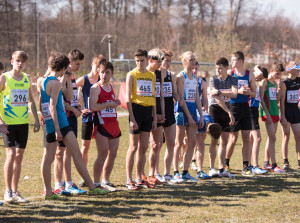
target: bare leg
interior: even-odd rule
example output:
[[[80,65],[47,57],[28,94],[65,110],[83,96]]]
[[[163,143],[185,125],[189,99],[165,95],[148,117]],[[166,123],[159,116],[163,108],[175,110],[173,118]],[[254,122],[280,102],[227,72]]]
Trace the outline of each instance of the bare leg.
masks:
[[[205,144],[204,142],[206,137],[206,133],[204,132],[205,133],[201,133],[197,134],[196,139],[196,149],[197,147],[196,153],[196,157],[198,170],[196,171],[201,171],[203,167],[204,154],[205,148]]]
[[[162,146],[163,140],[163,127],[161,126],[155,130],[151,130],[150,137],[150,144],[149,163],[149,176],[151,176],[155,174],[155,168],[157,164],[158,159],[160,150]]]
[[[81,148],[82,158],[86,166],[87,166],[88,160],[88,153],[91,141],[92,140],[82,140],[82,146]]]
[[[288,159],[288,145],[290,137],[290,129],[291,125],[289,122],[288,124],[284,126],[280,126],[282,127],[283,140],[282,138],[282,144],[281,146],[283,159]]]
[[[21,166],[23,158],[24,152],[25,151],[24,149],[16,148],[16,154],[14,162],[13,176],[12,181],[12,189],[15,193],[17,190],[17,189],[20,177],[21,170]]]
[[[296,143],[296,147],[297,159],[300,160],[300,123],[296,123],[298,124],[293,124],[291,125],[293,133],[294,133],[294,135]]]
[[[277,127],[277,123],[268,124],[266,121],[265,124],[268,136],[268,146],[267,151],[268,149],[268,155],[269,153],[272,164],[276,163],[275,150],[276,134]]]
[[[61,182],[62,178],[64,157],[64,154],[66,147],[57,147],[55,156],[54,165],[54,178],[56,183]]]
[[[247,161],[249,162],[252,160],[250,159],[251,157],[249,152],[250,148],[250,130],[241,130],[242,142],[242,151],[243,161]]]
[[[223,169],[225,166],[226,147],[228,144],[229,133],[227,132],[222,132],[221,135],[220,144],[218,149],[219,165],[219,169]]]
[[[4,176],[6,188],[7,192],[9,190],[12,190],[12,182],[14,170],[14,163],[16,156],[16,148],[14,147],[12,148],[6,148],[6,160],[4,164]]]
[[[109,181],[110,175],[112,171],[114,164],[115,158],[116,158],[119,145],[119,138],[115,138],[117,139],[109,139],[109,148],[108,155],[105,161],[103,169],[103,180],[108,181]]]
[[[138,148],[138,146],[140,134],[129,134],[129,146],[126,157],[126,166],[127,180],[133,179],[132,178],[132,172],[134,161],[134,155],[136,152]]]
[[[227,144],[226,153],[226,159],[230,159],[233,153],[238,137],[239,132],[232,132],[234,133],[229,133],[230,135],[229,143]]]
[[[64,154],[64,173],[66,182],[68,182],[72,181],[71,170],[71,165],[72,157],[71,153],[67,147]]]
[[[197,127],[193,127],[189,126],[186,128],[188,140],[188,147],[186,152],[183,157],[183,170],[188,170],[193,156],[194,150],[196,143],[196,141]]]
[[[176,126],[174,123],[173,125],[168,127],[164,128],[165,137],[166,141],[166,150],[164,158],[164,175],[169,174],[170,174],[171,165],[174,153],[175,140],[176,130]]]
[[[183,140],[185,135],[185,131],[186,127],[184,126],[176,125],[176,138],[174,151],[173,164],[174,171],[178,171],[179,170],[178,166],[179,156],[180,150],[183,145]]]
[[[251,131],[251,135],[250,139],[252,139],[252,144],[250,140],[250,148],[252,148],[252,153],[253,165],[254,167],[258,166],[259,152],[260,145],[261,141],[261,136],[259,128],[258,130],[253,130]],[[250,158],[249,162],[251,160]],[[250,155],[251,157],[251,152]]]
[[[150,133],[151,132],[143,132],[143,130],[140,134],[139,140],[139,144],[137,152],[136,169],[136,178],[138,179],[142,179],[142,175],[144,171],[144,169],[146,158],[146,152],[148,148],[148,144]]]
[[[103,136],[98,132],[97,131],[96,137],[97,151],[98,155],[95,161],[93,169],[94,171],[94,183],[100,183],[100,179],[103,168],[104,163],[107,158],[109,149],[109,140],[108,138]]]
[[[211,142],[209,148],[209,153],[210,169],[216,168],[215,167],[216,151],[216,147],[218,142],[218,139],[213,139],[215,138],[211,137]]]

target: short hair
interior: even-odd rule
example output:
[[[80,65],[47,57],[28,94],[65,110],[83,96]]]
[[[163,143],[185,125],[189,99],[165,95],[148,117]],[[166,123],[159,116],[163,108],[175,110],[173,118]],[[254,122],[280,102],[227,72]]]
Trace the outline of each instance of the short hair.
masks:
[[[76,49],[74,50],[73,50],[68,53],[68,57],[70,61],[79,60],[80,60],[80,61],[84,59],[84,54],[80,51]]]
[[[267,68],[263,67],[259,67],[259,69],[260,69],[262,73],[264,78],[268,78],[268,72]]]
[[[153,48],[155,49],[151,49],[148,53],[148,57],[154,60],[158,60],[162,61],[164,58],[164,53],[158,48]]]
[[[13,51],[12,58],[13,59],[21,58],[25,63],[27,61],[29,57],[27,53],[23,51],[15,51],[14,53]]]
[[[146,50],[142,49],[138,49],[135,53],[134,55],[135,57],[138,56],[146,56],[144,57],[148,58],[148,52]]]
[[[57,72],[67,68],[70,62],[68,57],[65,55],[61,53],[57,52],[51,52],[51,55],[48,60],[48,65],[51,69],[53,71]]]
[[[4,70],[5,68],[2,62],[0,62],[0,70]]]
[[[112,63],[107,61],[105,61],[101,63],[101,66],[105,71],[109,69],[113,72],[114,72],[114,68]]]
[[[276,61],[272,64],[271,69],[274,71],[279,72],[283,72],[285,70],[283,64],[278,62],[279,61]]]
[[[220,136],[222,132],[222,128],[220,124],[216,123],[212,123],[208,126],[208,130],[211,135],[214,139],[219,139]]]
[[[233,52],[232,55],[238,58],[238,60],[242,60],[244,63],[245,58],[243,52],[239,51],[235,51],[237,52]]]
[[[183,63],[187,55],[193,55],[195,54],[191,51],[187,51],[183,53],[182,53],[180,57],[182,62]]]
[[[217,59],[215,63],[217,65],[223,65],[224,67],[228,67],[229,66],[229,62],[228,61],[225,57],[220,57],[222,58]]]
[[[167,49],[163,49],[162,51],[166,57],[167,56],[172,57],[173,56],[173,52]]]
[[[92,61],[92,63],[96,65],[96,66],[100,66],[102,63],[106,61],[106,60],[102,54],[98,54],[100,55],[95,56]]]

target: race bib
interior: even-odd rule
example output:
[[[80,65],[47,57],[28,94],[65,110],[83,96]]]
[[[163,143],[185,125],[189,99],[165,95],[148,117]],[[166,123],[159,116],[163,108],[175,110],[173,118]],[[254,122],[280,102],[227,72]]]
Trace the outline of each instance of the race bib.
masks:
[[[248,80],[238,80],[238,89],[242,88],[243,86],[248,87]]]
[[[73,89],[73,98],[70,102],[70,104],[73,108],[74,107],[78,106],[78,93],[77,89]]]
[[[161,83],[160,82],[156,82],[155,87],[155,97],[160,97],[160,85]]]
[[[271,87],[270,86],[269,91],[270,100],[277,100],[277,88]]]
[[[163,83],[163,96],[166,97],[172,97],[172,82],[167,82]]]
[[[101,110],[101,117],[117,117],[116,109],[114,108],[107,107],[107,108]]]
[[[11,106],[14,107],[23,106],[27,106],[28,104],[28,89],[12,89],[11,92]]]
[[[256,101],[261,102],[259,91],[258,87],[257,89],[256,87],[256,93],[255,100],[258,100]]]
[[[153,96],[152,81],[142,80],[138,80],[136,81],[137,83],[137,90],[136,94],[140,96]]]
[[[196,89],[191,89],[189,88],[185,90],[186,92],[186,102],[195,102],[196,98]]]
[[[52,119],[49,108],[50,105],[49,102],[45,102],[47,103],[43,103],[41,104],[42,112],[43,119],[46,121],[46,120],[50,120]]]
[[[228,97],[222,96],[221,94],[221,97],[225,103],[230,102],[230,98]],[[230,91],[230,89],[220,89],[220,91]]]
[[[290,103],[298,103],[299,97],[299,91],[297,90],[288,90],[287,93],[287,102]]]

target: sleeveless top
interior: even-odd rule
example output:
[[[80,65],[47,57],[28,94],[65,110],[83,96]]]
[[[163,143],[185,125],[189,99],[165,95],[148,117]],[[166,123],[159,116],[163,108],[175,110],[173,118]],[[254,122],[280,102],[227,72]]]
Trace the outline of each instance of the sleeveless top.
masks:
[[[41,98],[42,115],[46,125],[46,129],[47,133],[54,133],[55,129],[51,114],[50,113],[50,97],[46,92],[46,88],[47,84],[50,80],[54,80],[58,81],[56,77],[50,76],[49,76],[44,79],[42,83]],[[61,129],[69,125],[65,111],[64,104],[64,102],[62,94],[62,90],[60,89],[57,100],[56,108],[59,127]]]
[[[147,70],[144,74],[136,69],[136,68],[131,71],[130,72],[133,78],[132,90],[131,97],[131,102],[143,106],[147,107],[148,106],[154,106],[155,104],[155,75],[154,73]]]
[[[88,75],[85,75],[84,78],[84,85],[82,89],[83,98],[84,102],[84,107],[85,109],[89,109],[89,100],[90,90],[93,84],[91,84],[89,80]],[[82,121],[83,123],[88,122],[92,122],[93,120],[93,114],[91,111],[87,114],[82,114]],[[97,82],[101,79],[100,78],[99,76]]]
[[[2,119],[5,123],[9,125],[24,124],[28,124],[28,106],[29,92],[30,84],[28,76],[24,73],[22,73],[23,77],[20,81],[15,80],[10,74],[9,72],[3,74],[6,78],[6,88],[2,91],[1,96],[1,103],[2,105],[0,109]]]
[[[245,86],[249,87],[250,85],[249,77],[250,73],[250,71],[248,70],[245,71],[245,75],[243,76],[238,76],[235,71],[235,69],[232,69],[231,74],[232,76],[237,77],[238,81],[238,89],[243,88],[241,87]],[[232,104],[239,103],[247,103],[248,101],[248,97],[249,96],[245,95],[238,94],[236,98],[231,98],[230,103],[234,103]]]
[[[256,88],[256,96],[255,98],[251,97],[249,99],[249,107],[254,107],[258,108],[261,100],[260,98],[259,91],[259,90],[260,89]]]
[[[79,104],[78,101],[78,92],[77,88],[76,81],[75,79],[70,80],[72,81],[73,97],[74,98],[70,101],[66,100],[64,96],[64,99],[68,104],[70,104],[70,106],[77,108]],[[66,110],[67,117],[71,117],[69,116],[73,115],[73,112],[68,110]]]
[[[287,78],[283,81],[286,86],[286,90],[285,105],[285,109],[290,112],[294,111],[291,109],[295,109],[298,110],[299,93],[300,85],[300,77],[296,77],[295,81],[288,78]]]
[[[273,119],[277,120],[277,116],[279,121],[279,110],[277,100],[277,90],[276,83],[272,84],[267,78],[267,87],[264,93],[264,96],[262,100],[264,100],[266,106],[272,118]],[[266,115],[265,111],[264,111],[261,106],[261,116],[263,117],[267,116]]]
[[[186,103],[188,109],[191,115],[192,114],[196,114],[197,107],[196,106],[196,90],[198,86],[197,81],[197,80],[194,74],[193,75],[193,79],[191,80],[189,80],[186,74],[185,74],[183,70],[181,73],[183,74],[184,78],[184,99]],[[181,106],[180,106],[178,102],[176,102],[175,108],[175,112],[183,112],[183,110]]]

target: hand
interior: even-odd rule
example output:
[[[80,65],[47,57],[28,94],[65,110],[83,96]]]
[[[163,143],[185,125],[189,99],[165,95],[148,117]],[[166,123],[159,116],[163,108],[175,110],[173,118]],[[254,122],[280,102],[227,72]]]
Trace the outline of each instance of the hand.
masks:
[[[179,98],[178,102],[181,107],[183,106],[184,102],[184,100],[180,99]]]
[[[282,117],[280,122],[281,122],[282,127],[283,126],[285,126],[289,123],[288,122],[285,117]]]
[[[58,141],[62,141],[63,139],[63,137],[60,131],[61,130],[59,130],[55,132],[57,142]]]
[[[0,124],[0,132],[6,134],[10,133],[9,132],[7,129],[7,127],[8,125],[4,123],[2,124]]]
[[[112,108],[116,108],[119,104],[114,101],[110,101],[112,102],[106,102],[108,103],[107,106],[107,107]]]
[[[196,127],[196,123],[191,116],[189,119],[188,117],[189,126],[194,127]]]
[[[230,122],[229,125],[234,125],[235,123],[235,119],[233,115],[231,114],[233,113],[229,113]]]
[[[203,116],[201,116],[199,122],[198,127],[199,125],[200,130],[204,125],[204,123]]]
[[[210,92],[212,96],[218,96],[218,90],[213,88],[211,88]]]
[[[268,124],[272,124],[273,123],[272,119],[270,115],[267,115],[266,123]]]
[[[40,125],[39,121],[35,121],[34,127],[33,131],[36,132],[38,132],[40,129]]]
[[[118,99],[116,99],[115,102],[116,104],[120,105],[121,103],[122,102]]]
[[[84,109],[80,112],[82,112],[82,114],[86,114],[90,113],[90,110],[88,109]]]
[[[129,124],[130,129],[134,131],[138,129],[138,126],[135,120],[134,121],[130,121]]]
[[[80,117],[82,113],[80,112],[82,111],[75,108],[73,111],[74,114],[76,118]]]
[[[163,115],[157,114],[156,117],[157,123],[164,123],[165,121],[165,116]]]

